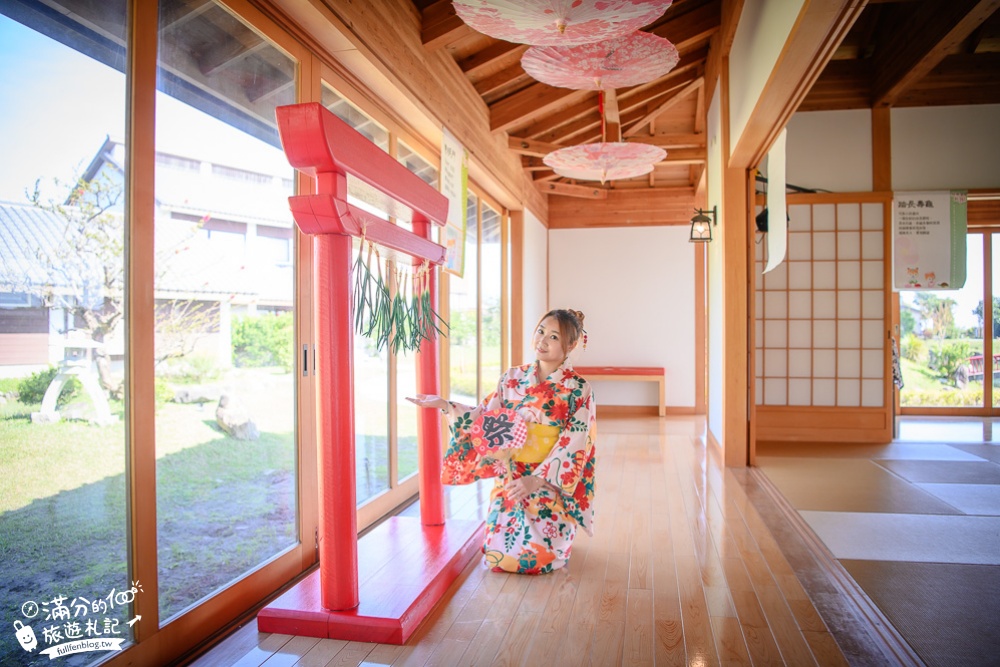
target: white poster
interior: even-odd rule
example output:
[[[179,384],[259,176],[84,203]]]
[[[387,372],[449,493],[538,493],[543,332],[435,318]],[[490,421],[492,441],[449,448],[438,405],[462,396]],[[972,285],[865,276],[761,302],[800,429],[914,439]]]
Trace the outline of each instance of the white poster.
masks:
[[[449,202],[447,222],[441,233],[441,242],[446,251],[444,270],[460,277],[464,274],[464,259],[468,173],[468,155],[464,148],[452,134],[445,128],[443,132],[440,187]]]
[[[787,247],[786,177],[786,141],[787,131],[782,129],[768,153],[767,174],[768,183],[766,207],[768,211],[767,256],[767,263],[762,273],[766,273],[777,267],[785,259]]]
[[[959,290],[965,285],[966,272],[967,193],[963,191],[935,191],[931,192],[899,192],[894,194],[893,209],[893,287],[894,291],[909,290]]]

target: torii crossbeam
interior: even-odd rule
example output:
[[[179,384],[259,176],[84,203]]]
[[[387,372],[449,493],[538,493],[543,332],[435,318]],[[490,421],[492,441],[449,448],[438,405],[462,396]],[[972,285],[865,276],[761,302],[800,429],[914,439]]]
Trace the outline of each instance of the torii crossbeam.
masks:
[[[391,517],[358,542],[356,512],[353,343],[351,283],[352,237],[363,235],[397,260],[441,265],[446,249],[431,240],[431,224],[443,225],[447,214],[447,199],[317,102],[277,107],[276,114],[282,145],[292,167],[314,178],[317,193],[288,198],[294,219],[301,232],[314,236],[314,319],[316,331],[317,408],[319,427],[319,569],[258,613],[259,631],[399,644],[404,643],[481,546],[482,521],[445,521],[443,505],[441,434],[438,411],[418,408],[420,519]],[[425,339],[416,355],[417,393],[439,394],[437,341]],[[375,193],[379,209],[412,223],[413,233],[348,202],[348,178],[357,179]],[[432,268],[428,282],[433,306],[436,310],[436,272]]]

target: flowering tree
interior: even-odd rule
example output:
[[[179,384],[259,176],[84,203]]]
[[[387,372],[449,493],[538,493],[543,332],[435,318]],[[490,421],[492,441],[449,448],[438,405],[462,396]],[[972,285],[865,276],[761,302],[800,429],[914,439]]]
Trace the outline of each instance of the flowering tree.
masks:
[[[61,226],[61,235],[49,245],[37,247],[36,257],[46,279],[34,282],[25,286],[26,291],[39,297],[47,308],[65,308],[70,318],[69,327],[87,332],[93,341],[102,344],[96,348],[96,361],[100,384],[113,397],[122,398],[123,380],[113,377],[109,357],[104,345],[113,337],[124,316],[124,242],[123,187],[108,174],[101,173],[89,180],[79,179],[68,189],[68,195],[60,203],[54,200],[42,201],[38,180],[29,198],[32,205],[56,215]],[[66,186],[57,181],[56,186]]]

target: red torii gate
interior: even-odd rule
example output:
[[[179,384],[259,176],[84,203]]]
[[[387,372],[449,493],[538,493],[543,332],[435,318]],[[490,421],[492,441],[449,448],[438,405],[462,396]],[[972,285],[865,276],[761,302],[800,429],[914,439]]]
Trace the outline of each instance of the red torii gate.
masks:
[[[282,145],[292,167],[316,179],[316,194],[288,198],[294,219],[301,232],[314,236],[314,319],[316,331],[317,410],[319,423],[319,569],[258,613],[259,631],[399,644],[404,643],[481,545],[482,521],[448,521],[444,519],[440,417],[436,410],[418,409],[419,480],[421,520],[393,516],[358,542],[356,507],[352,300],[351,295],[352,237],[363,235],[397,260],[441,265],[446,249],[431,240],[431,224],[443,225],[447,214],[447,199],[317,102],[277,107],[276,114]],[[413,233],[348,203],[348,177],[356,178],[385,196],[384,208],[398,218],[410,217]],[[425,340],[416,354],[417,393],[439,394],[437,340]],[[436,309],[436,273],[432,268],[429,279],[432,304]],[[365,555],[359,572],[359,550]]]

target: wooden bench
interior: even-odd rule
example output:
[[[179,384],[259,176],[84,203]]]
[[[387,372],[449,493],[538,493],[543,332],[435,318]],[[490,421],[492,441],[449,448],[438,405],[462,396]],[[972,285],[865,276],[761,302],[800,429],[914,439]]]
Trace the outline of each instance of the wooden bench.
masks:
[[[665,369],[661,367],[633,367],[611,366],[574,366],[575,371],[589,381],[652,381],[658,384],[659,399],[658,414],[662,417],[666,415],[665,396]]]

